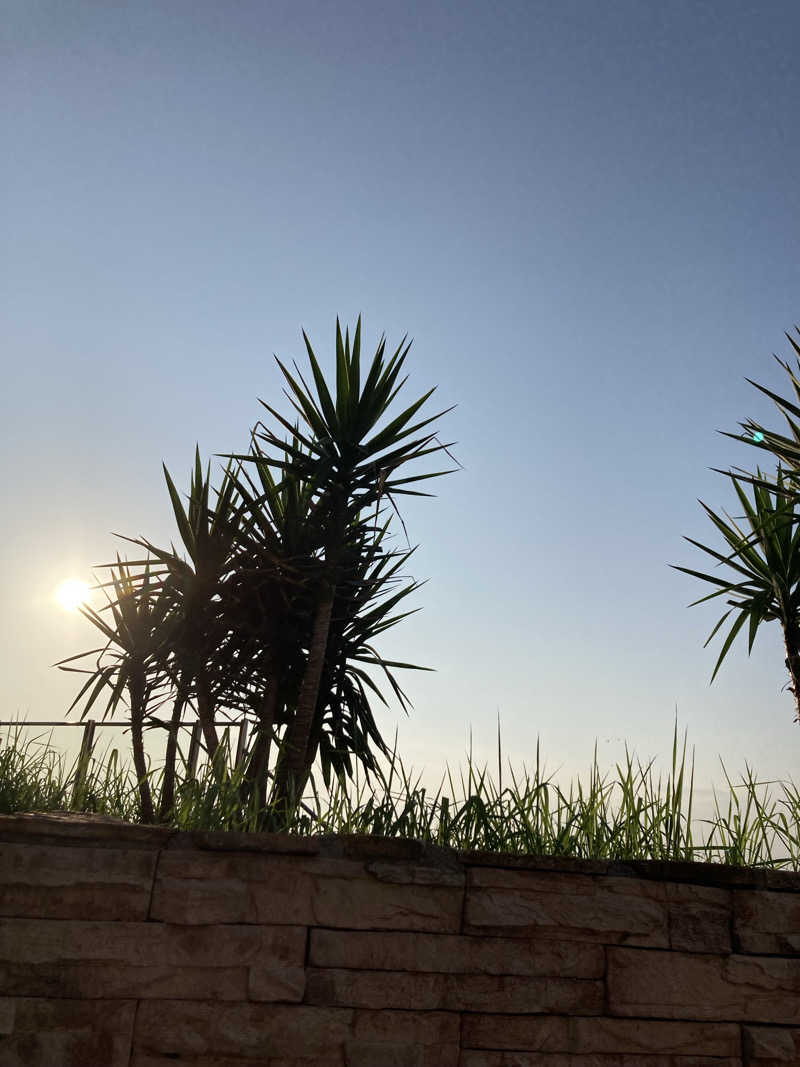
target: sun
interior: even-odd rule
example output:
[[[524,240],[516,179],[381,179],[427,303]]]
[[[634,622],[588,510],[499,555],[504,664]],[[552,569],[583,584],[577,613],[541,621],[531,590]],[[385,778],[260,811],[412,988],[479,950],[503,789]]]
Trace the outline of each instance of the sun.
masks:
[[[71,579],[62,583],[58,588],[56,592],[56,599],[63,608],[72,612],[76,612],[79,605],[83,604],[88,600],[89,594],[89,586],[85,582],[75,579]]]

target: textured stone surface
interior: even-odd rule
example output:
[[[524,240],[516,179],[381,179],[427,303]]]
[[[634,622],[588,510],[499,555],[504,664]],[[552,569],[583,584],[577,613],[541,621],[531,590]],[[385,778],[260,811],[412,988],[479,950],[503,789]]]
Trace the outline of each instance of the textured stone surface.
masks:
[[[0,817],[0,1067],[381,1067],[785,1067],[800,1064],[800,874],[685,863],[626,863],[459,852],[422,843],[364,836],[187,833],[61,813]]]
[[[111,1067],[128,1067],[136,1006],[135,1001],[64,999],[55,995],[47,999],[0,996],[0,1064],[4,1067],[44,1067],[91,1065],[107,1065]]]

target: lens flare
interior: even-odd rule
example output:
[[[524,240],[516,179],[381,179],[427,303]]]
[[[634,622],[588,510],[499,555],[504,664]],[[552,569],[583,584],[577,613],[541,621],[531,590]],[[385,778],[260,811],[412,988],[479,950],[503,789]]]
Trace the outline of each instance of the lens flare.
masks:
[[[56,591],[56,600],[64,609],[75,612],[79,606],[88,600],[89,592],[89,586],[85,582],[75,579],[71,579],[62,583]]]

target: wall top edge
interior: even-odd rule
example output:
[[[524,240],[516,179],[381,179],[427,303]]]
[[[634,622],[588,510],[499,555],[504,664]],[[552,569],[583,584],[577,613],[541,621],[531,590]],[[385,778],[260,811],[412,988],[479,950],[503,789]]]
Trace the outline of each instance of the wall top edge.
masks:
[[[405,862],[463,873],[467,867],[499,867],[507,869],[618,876],[729,887],[800,892],[800,872],[736,866],[720,863],[655,860],[602,860],[456,849],[419,840],[354,834],[322,834],[303,837],[294,834],[221,831],[179,831],[166,826],[148,826],[126,822],[114,816],[60,811],[47,813],[33,812],[0,815],[0,843],[40,846],[186,850],[262,853],[363,861]]]

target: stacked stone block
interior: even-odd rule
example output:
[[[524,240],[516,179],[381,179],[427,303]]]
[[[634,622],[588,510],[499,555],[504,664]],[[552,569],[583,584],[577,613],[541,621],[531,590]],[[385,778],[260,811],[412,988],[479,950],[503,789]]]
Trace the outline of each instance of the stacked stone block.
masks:
[[[105,817],[62,815],[0,816],[0,1067],[453,1067],[783,1067],[800,1063],[800,873],[684,863],[590,861],[456,851],[414,841],[358,836],[298,837],[274,834],[188,833],[136,826]]]

